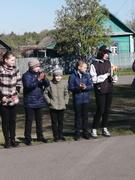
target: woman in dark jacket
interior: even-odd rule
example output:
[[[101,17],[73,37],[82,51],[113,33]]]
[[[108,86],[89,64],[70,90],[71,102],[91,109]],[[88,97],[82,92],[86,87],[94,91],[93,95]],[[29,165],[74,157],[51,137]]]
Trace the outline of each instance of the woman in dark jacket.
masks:
[[[47,142],[47,140],[43,137],[42,126],[42,109],[45,105],[46,103],[44,95],[44,88],[49,86],[50,84],[48,79],[47,79],[45,74],[39,72],[40,68],[40,64],[38,60],[36,59],[31,59],[28,64],[29,66],[29,70],[25,73],[24,73],[22,77],[23,84],[24,90],[23,88],[24,103],[26,120],[25,123],[25,133],[24,133],[27,145],[31,145],[31,132],[33,116],[35,116],[36,124],[36,129],[37,139],[38,141]]]
[[[109,113],[112,101],[113,95],[113,82],[117,81],[116,80],[116,76],[113,76],[112,73],[111,65],[110,61],[106,60],[108,59],[108,50],[103,51],[99,51],[97,55],[97,59],[91,64],[90,72],[94,86],[95,95],[97,108],[96,113],[94,116],[92,127],[92,131],[91,134],[93,138],[97,138],[97,130],[100,119],[102,118],[102,135],[108,137],[112,136],[111,135],[108,130],[107,128]]]
[[[89,75],[86,72],[87,68],[87,64],[83,61],[78,61],[76,64],[76,68],[75,68],[73,73],[70,75],[68,83],[68,89],[72,92],[73,98],[73,102],[75,114],[75,135],[74,140],[78,140],[80,139],[80,135],[81,121],[82,119],[83,136],[85,139],[89,139],[88,124],[88,119],[89,101],[89,92],[92,87],[91,79]]]

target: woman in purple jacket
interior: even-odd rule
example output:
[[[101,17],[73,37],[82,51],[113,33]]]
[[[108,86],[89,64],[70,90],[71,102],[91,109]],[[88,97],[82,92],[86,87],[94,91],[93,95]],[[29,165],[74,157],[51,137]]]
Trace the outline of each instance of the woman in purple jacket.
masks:
[[[36,59],[31,59],[28,64],[29,66],[29,70],[23,74],[22,78],[23,84],[23,89],[24,103],[26,120],[25,123],[25,131],[24,136],[25,134],[26,145],[31,145],[31,135],[32,121],[34,116],[35,116],[36,124],[36,128],[37,140],[40,141],[45,142],[46,144],[47,140],[43,137],[42,125],[42,121],[43,107],[44,107],[46,103],[44,95],[44,88],[49,86],[50,84],[48,79],[47,79],[45,74],[39,72],[40,68],[40,62]]]

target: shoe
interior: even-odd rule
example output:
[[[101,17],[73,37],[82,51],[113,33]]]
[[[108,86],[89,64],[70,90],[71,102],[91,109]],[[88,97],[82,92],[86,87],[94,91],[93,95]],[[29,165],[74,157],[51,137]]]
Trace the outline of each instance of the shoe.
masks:
[[[59,139],[63,141],[67,141],[66,140],[64,136],[59,136]]]
[[[4,145],[4,148],[11,149],[12,148],[11,143],[10,141],[6,141]]]
[[[91,134],[92,138],[96,139],[97,137],[97,130],[96,129],[92,129]]]
[[[106,127],[102,129],[102,135],[106,137],[110,137],[111,135],[107,129]]]
[[[83,138],[88,140],[89,138],[90,140],[90,136],[89,133],[83,133]]]
[[[12,141],[11,142],[11,146],[17,148],[15,147],[19,147],[19,143],[15,142],[15,140],[14,140]]]
[[[59,140],[58,136],[57,138],[56,136],[54,139],[54,142],[58,142]]]
[[[31,146],[32,145],[31,140],[26,140],[25,143],[26,145]]]
[[[37,138],[37,141],[42,141],[40,142],[46,143],[49,141],[43,137],[41,138]]]
[[[81,140],[80,139],[80,134],[79,136],[78,134],[74,136],[74,140],[77,141]]]

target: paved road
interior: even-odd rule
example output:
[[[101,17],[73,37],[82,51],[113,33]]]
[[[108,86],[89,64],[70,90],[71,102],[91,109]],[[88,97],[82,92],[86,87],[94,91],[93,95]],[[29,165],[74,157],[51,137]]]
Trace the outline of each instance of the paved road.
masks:
[[[104,138],[96,140],[83,140],[76,142],[75,141],[54,143],[43,144],[29,147],[24,147],[13,149],[0,149],[0,180],[56,180],[98,180],[96,179],[105,180],[135,180],[135,135],[130,136],[123,136],[107,138]]]
[[[126,76],[120,76],[119,75],[117,84],[131,84],[132,81],[135,76],[135,75],[128,75]]]

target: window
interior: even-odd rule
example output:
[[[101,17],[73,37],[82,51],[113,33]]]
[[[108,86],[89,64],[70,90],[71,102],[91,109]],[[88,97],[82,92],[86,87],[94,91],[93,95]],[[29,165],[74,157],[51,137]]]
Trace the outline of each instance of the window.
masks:
[[[112,54],[118,54],[119,53],[118,48],[118,43],[114,43],[113,47],[112,45],[111,48]]]

